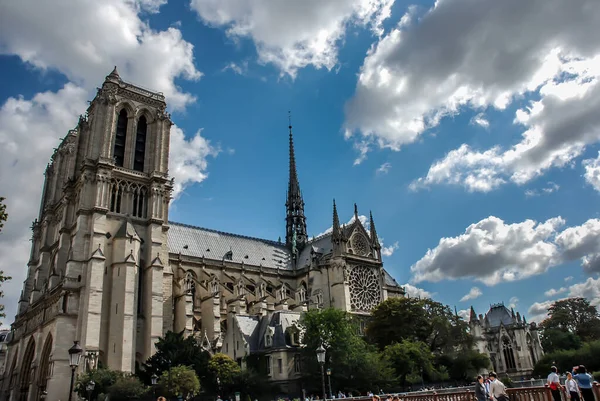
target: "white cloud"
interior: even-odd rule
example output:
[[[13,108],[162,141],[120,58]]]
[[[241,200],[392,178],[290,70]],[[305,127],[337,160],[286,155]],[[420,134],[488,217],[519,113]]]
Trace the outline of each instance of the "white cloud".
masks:
[[[260,63],[272,63],[284,73],[294,77],[298,70],[310,65],[318,69],[323,68],[331,70],[337,62],[338,44],[343,39],[347,27],[351,25],[369,26],[377,35],[382,32],[381,23],[390,16],[393,0],[342,0],[333,2],[318,0],[287,1],[249,0],[191,0],[191,6],[205,23],[215,26],[226,28],[227,35],[233,39],[248,38],[255,43]]]
[[[208,164],[208,157],[216,157],[221,151],[220,147],[212,146],[210,141],[200,135],[202,130],[198,131],[192,138],[186,139],[183,131],[174,124],[171,129],[170,153],[169,164],[169,173],[175,180],[173,195],[175,199],[180,195],[184,188],[194,183],[199,183],[205,180],[208,176],[207,170]]]
[[[434,294],[431,293],[421,288],[416,287],[408,283],[405,284],[401,286],[404,287],[404,288],[409,297],[414,297],[427,298],[431,298]]]
[[[565,283],[566,282],[569,282],[573,280],[574,277],[572,276],[568,276],[564,278]]]
[[[17,55],[24,61],[42,70],[57,69],[78,85],[90,90],[98,86],[115,65],[119,66],[119,71],[123,79],[165,93],[170,108],[180,109],[195,99],[193,95],[183,92],[175,83],[176,78],[195,80],[200,78],[201,74],[194,65],[193,46],[182,38],[181,31],[173,27],[160,31],[153,30],[140,17],[141,12],[156,12],[166,0],[109,0],[101,1],[79,0],[58,0],[50,2],[41,2],[34,0],[0,2],[0,13],[3,17],[0,26],[0,53]]]
[[[387,162],[385,162],[378,168],[376,172],[379,174],[387,174],[391,168],[392,167],[391,163]]]
[[[547,300],[549,301],[539,302],[533,303],[528,310],[528,315],[530,316],[529,321],[539,323],[548,317],[548,308],[552,305],[554,301]]]
[[[560,287],[562,288],[556,289],[553,288],[545,292],[544,295],[547,297],[553,297],[557,295],[559,295],[568,291],[569,290],[565,287]]]
[[[490,124],[488,120],[485,117],[484,113],[479,113],[471,119],[470,124],[475,125],[481,126],[481,127],[486,129],[489,128]]]
[[[525,192],[526,197],[531,198],[529,197],[534,197],[542,195],[547,195],[559,190],[560,186],[559,185],[551,181],[547,183],[547,186],[540,189],[527,189]]]
[[[509,303],[509,307],[515,309],[516,309],[519,301],[519,298],[515,296],[514,296],[510,298]]]
[[[596,191],[600,191],[600,151],[598,157],[595,159],[588,159],[583,161],[582,164],[585,170],[584,177],[586,182],[592,186]]]
[[[463,234],[456,237],[442,238],[434,249],[429,249],[421,259],[411,267],[414,282],[429,281],[436,282],[445,279],[472,277],[488,285],[494,285],[500,282],[514,281],[542,273],[560,261],[560,254],[557,246],[551,241],[557,229],[565,223],[561,217],[550,219],[543,223],[527,220],[521,223],[507,224],[497,217],[491,216],[467,227]]]
[[[0,196],[6,197],[9,219],[0,235],[0,270],[13,277],[12,283],[4,286],[7,315],[9,319],[16,313],[16,306],[25,276],[30,247],[30,225],[38,213],[44,176],[44,169],[60,139],[66,135],[68,131],[76,125],[79,114],[84,112],[87,107],[86,100],[90,98],[86,90],[70,82],[57,92],[37,93],[32,99],[10,98],[0,107]],[[171,129],[170,160],[170,173],[175,179],[175,197],[185,186],[200,182],[206,178],[207,158],[218,154],[218,148],[214,147],[198,133],[186,141],[183,131],[175,125]]]
[[[464,302],[466,301],[475,299],[481,296],[482,295],[482,291],[477,287],[472,287],[470,291],[460,299],[460,302]]]
[[[382,256],[388,257],[392,256],[393,252],[399,248],[399,243],[397,242],[387,247],[386,248],[383,244],[383,238],[381,241],[381,252]]]
[[[375,141],[382,147],[398,150],[404,145],[413,142],[428,129],[437,126],[444,116],[460,113],[461,109],[469,108],[477,111],[492,107],[503,110],[517,98],[531,94],[540,99],[529,102],[529,108],[518,111],[515,123],[524,126],[521,142],[508,149],[497,147],[480,151],[464,145],[433,165],[427,175],[416,182],[416,187],[444,183],[466,186],[469,191],[489,191],[509,181],[522,184],[552,168],[564,166],[581,153],[585,146],[600,141],[600,115],[596,112],[600,106],[600,38],[592,32],[600,23],[600,8],[595,0],[576,0],[570,3],[559,0],[506,1],[440,0],[422,17],[416,13],[416,8],[410,8],[397,27],[383,38],[369,51],[362,67],[354,96],[347,105],[346,120],[347,136],[355,135]]]
[[[567,297],[539,302],[532,304],[528,312],[531,317],[530,321],[540,322],[548,316],[548,309],[555,301],[576,297],[586,298],[592,306],[600,306],[600,278],[589,277],[585,282],[573,284],[567,288],[562,288],[551,295],[549,290],[544,294],[549,297],[558,295],[562,293],[568,292]]]
[[[579,226],[570,227],[566,229],[556,237],[556,244],[560,246],[565,260],[574,260],[581,259],[582,265],[589,273],[593,273],[600,272],[600,219],[590,219]]]
[[[460,317],[466,321],[468,322],[470,319],[470,309],[462,309],[464,310],[459,310],[458,313],[459,317]]]

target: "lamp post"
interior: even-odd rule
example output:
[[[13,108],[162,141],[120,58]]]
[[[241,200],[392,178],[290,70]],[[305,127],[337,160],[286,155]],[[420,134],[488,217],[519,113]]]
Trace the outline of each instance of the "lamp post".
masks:
[[[95,383],[92,379],[86,386],[86,388],[88,395],[88,401],[91,401],[91,397],[95,387]]]
[[[82,352],[83,351],[78,341],[74,341],[74,345],[68,350],[69,356],[69,363],[72,371],[70,385],[69,396],[68,401],[72,401],[72,395],[73,391],[74,383],[75,372],[79,364]]]
[[[323,400],[327,400],[325,385],[325,378],[324,367],[325,361],[326,351],[322,344],[316,349],[317,359],[321,367],[322,385],[322,390]]]
[[[333,396],[331,382],[331,374],[332,372],[330,368],[329,367],[326,371],[328,377],[328,381],[329,389],[330,399],[333,399]]]

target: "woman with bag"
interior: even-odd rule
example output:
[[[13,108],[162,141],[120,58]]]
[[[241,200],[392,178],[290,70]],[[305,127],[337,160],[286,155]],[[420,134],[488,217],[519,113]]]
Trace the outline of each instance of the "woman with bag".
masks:
[[[560,390],[561,390],[560,379],[557,373],[557,369],[555,365],[551,367],[551,372],[548,376],[547,380],[547,384],[549,387],[551,391],[554,401],[561,401],[561,397]]]

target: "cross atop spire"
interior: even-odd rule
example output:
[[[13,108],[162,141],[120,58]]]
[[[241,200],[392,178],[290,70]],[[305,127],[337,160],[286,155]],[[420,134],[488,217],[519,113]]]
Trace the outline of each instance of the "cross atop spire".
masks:
[[[304,213],[304,204],[299,184],[296,166],[291,119],[291,112],[288,112],[289,146],[289,178],[286,205],[286,245],[292,249],[302,250],[307,241],[306,219]]]

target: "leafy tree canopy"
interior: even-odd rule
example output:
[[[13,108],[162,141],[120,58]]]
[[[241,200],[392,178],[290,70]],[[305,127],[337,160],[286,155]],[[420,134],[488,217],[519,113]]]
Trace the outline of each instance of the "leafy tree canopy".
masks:
[[[216,382],[218,378],[221,385],[226,386],[230,386],[235,382],[237,375],[239,375],[241,370],[238,364],[228,356],[222,353],[217,353],[208,361],[208,369],[215,381]]]
[[[115,383],[108,388],[108,393],[111,401],[121,401],[138,400],[149,392],[149,388],[144,385],[137,377],[129,375],[125,375],[118,378]]]
[[[162,390],[166,392],[170,396],[180,396],[187,400],[200,392],[200,382],[196,374],[192,368],[184,366],[176,366],[167,371],[163,372],[158,384]]]
[[[316,355],[316,349],[322,344],[326,351],[326,363],[325,368],[331,368],[331,377],[337,387],[352,391],[364,392],[369,390],[374,391],[378,388],[388,388],[394,379],[394,373],[387,361],[378,354],[376,348],[366,343],[358,334],[358,324],[347,312],[330,308],[322,310],[310,310],[302,316],[299,324],[303,333],[303,342],[305,346],[302,350],[302,369],[305,383],[310,383],[308,390],[317,394],[321,394],[321,384],[320,367]]]
[[[539,325],[544,333],[549,330],[548,336],[543,335],[547,343],[552,341],[552,330],[557,330],[572,333],[576,335],[583,341],[591,341],[600,339],[600,317],[596,307],[591,305],[587,299],[578,297],[555,301],[548,310],[548,317]]]
[[[78,378],[74,390],[81,398],[88,398],[87,386],[90,381],[94,381],[95,384],[91,399],[96,399],[101,394],[108,394],[110,387],[116,383],[119,379],[124,377],[123,372],[107,369],[99,369],[90,371],[78,376]]]

